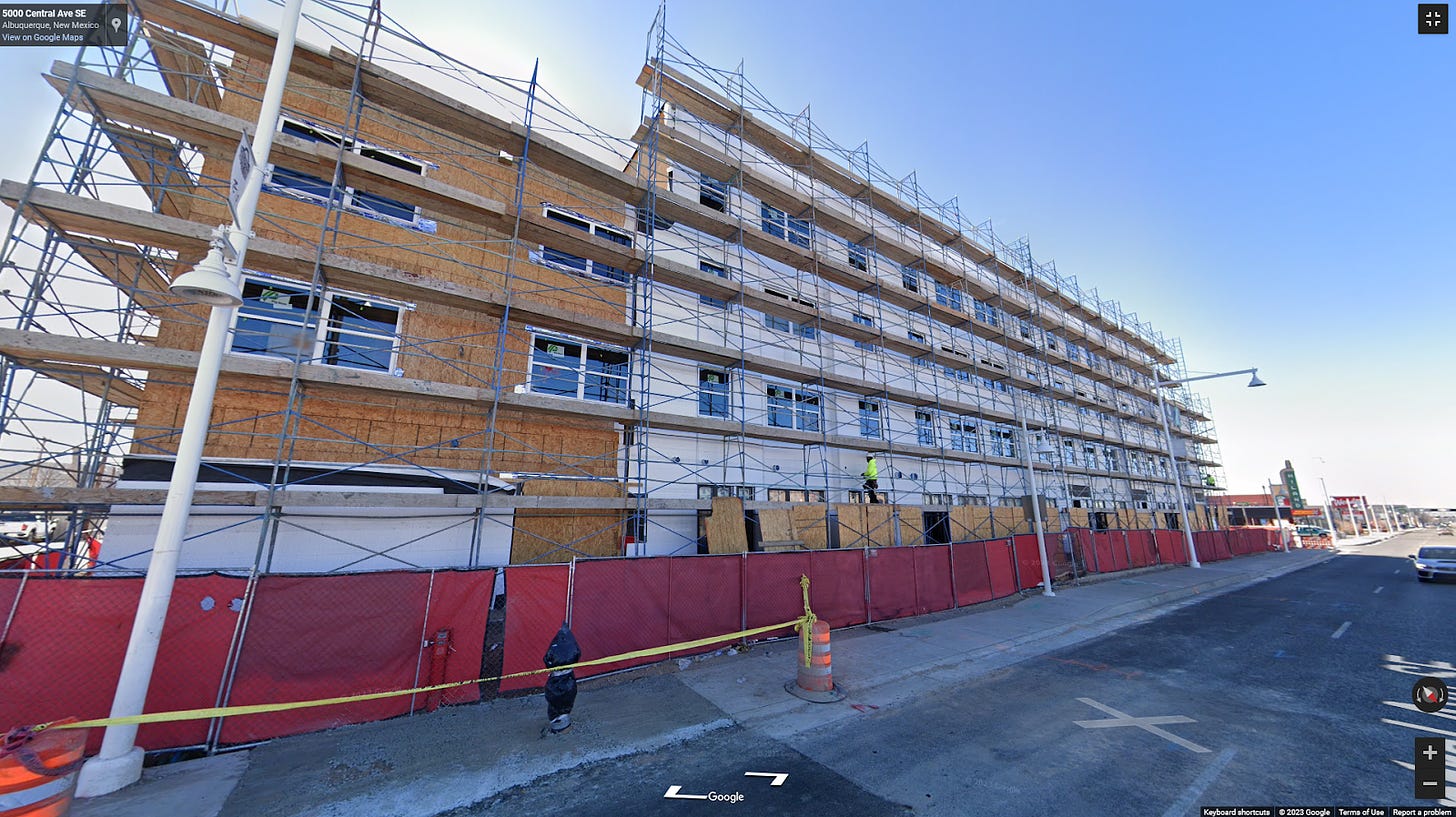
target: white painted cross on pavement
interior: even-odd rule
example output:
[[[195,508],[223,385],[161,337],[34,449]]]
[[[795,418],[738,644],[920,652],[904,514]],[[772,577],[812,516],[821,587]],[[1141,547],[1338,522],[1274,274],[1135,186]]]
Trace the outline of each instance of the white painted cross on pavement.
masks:
[[[1135,726],[1156,735],[1196,753],[1209,753],[1210,749],[1179,737],[1158,727],[1162,724],[1185,723],[1195,723],[1194,719],[1182,715],[1146,717],[1138,718],[1119,711],[1089,698],[1078,698],[1079,701],[1114,717],[1109,719],[1073,721],[1079,726],[1087,729]]]

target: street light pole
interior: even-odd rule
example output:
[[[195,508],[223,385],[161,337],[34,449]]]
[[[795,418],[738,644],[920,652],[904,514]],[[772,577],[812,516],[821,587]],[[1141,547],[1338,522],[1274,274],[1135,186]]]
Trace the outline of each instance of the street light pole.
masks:
[[[1153,386],[1158,399],[1159,416],[1165,436],[1180,519],[1189,553],[1191,567],[1197,568],[1202,567],[1196,554],[1181,478],[1178,472],[1178,465],[1167,415],[1167,409],[1162,390],[1166,387],[1181,384],[1242,374],[1251,374],[1251,379],[1248,385],[1251,388],[1260,387],[1266,384],[1257,377],[1257,368],[1248,369],[1163,381],[1155,378]]]
[[[252,164],[230,226],[217,232],[207,256],[194,270],[176,277],[173,292],[213,304],[179,441],[171,480],[110,713],[112,719],[142,714],[165,621],[211,417],[216,388],[234,310],[241,301],[237,287],[282,102],[303,0],[287,0],[260,110],[255,139],[257,161]],[[99,753],[83,765],[76,783],[78,797],[102,796],[139,780],[145,752],[135,745],[137,724],[107,726]]]
[[[1332,548],[1338,541],[1339,535],[1333,521],[1333,512],[1332,501],[1325,482],[1323,474],[1319,477],[1324,495],[1325,504],[1324,509],[1324,513],[1330,534]],[[1327,466],[1327,461],[1322,457],[1315,457],[1323,466]]]
[[[1047,548],[1040,505],[1041,501],[1038,489],[1032,452],[1032,442],[1025,416],[1025,412],[1020,399],[1015,399],[1014,404],[1023,435],[1023,443],[1036,537],[1041,555],[1041,564],[1043,579],[1043,596],[1054,597],[1049,566],[1051,558]]]
[[[1379,532],[1375,517],[1365,496],[1361,494],[1360,499],[1366,521],[1366,527],[1372,535]]]
[[[1169,457],[1171,476],[1173,480],[1180,521],[1190,558],[1190,567],[1200,568],[1201,564],[1198,559],[1187,512],[1177,458],[1173,446],[1173,441],[1167,417],[1167,409],[1160,386],[1155,384],[1159,405],[1159,414],[1162,424]]]
[[[1269,482],[1268,486],[1270,490],[1271,502],[1273,504],[1275,528],[1280,537],[1281,543],[1285,552],[1289,552],[1289,546],[1285,536],[1281,522],[1282,518],[1279,507],[1279,498],[1274,489],[1276,484]],[[1291,512],[1291,524],[1293,519]]]
[[[1333,522],[1331,499],[1323,476],[1321,475],[1320,480],[1325,500],[1324,513],[1331,537],[1331,546],[1335,545],[1338,541],[1338,533]]]

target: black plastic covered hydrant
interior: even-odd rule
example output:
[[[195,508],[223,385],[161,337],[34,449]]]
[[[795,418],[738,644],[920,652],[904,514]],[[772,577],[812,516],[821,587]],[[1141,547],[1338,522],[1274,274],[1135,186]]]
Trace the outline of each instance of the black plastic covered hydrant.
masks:
[[[577,694],[577,685],[573,669],[551,671],[546,682],[544,692],[548,710],[548,729],[553,734],[565,731],[571,726],[570,716]],[[581,651],[577,641],[566,622],[562,626],[547,649],[543,661],[547,668],[573,665],[581,660]]]

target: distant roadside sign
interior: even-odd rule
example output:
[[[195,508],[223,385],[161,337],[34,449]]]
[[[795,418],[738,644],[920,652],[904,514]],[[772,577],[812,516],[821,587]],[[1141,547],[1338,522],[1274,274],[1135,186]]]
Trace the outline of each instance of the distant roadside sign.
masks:
[[[1311,517],[1321,515],[1321,511],[1318,509],[1311,509],[1298,508],[1290,510],[1293,517]]]
[[[1305,505],[1300,492],[1294,470],[1290,461],[1286,459],[1285,468],[1280,471],[1281,480],[1286,488],[1290,502],[1290,506],[1294,509],[1304,509]]]

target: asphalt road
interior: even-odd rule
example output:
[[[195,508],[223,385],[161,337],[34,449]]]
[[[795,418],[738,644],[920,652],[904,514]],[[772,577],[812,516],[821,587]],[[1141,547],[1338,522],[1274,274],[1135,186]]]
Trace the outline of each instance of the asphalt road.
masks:
[[[1405,555],[1436,536],[1417,532],[1212,599],[1063,651],[1052,652],[920,700],[777,741],[738,729],[717,731],[684,745],[564,772],[456,812],[457,816],[485,814],[659,814],[1196,815],[1200,805],[1415,805],[1411,767],[1414,736],[1447,734],[1456,752],[1456,713],[1422,714],[1410,704],[1411,685],[1421,675],[1439,675],[1456,687],[1456,640],[1449,628],[1456,615],[1456,583],[1418,583]],[[663,798],[673,784],[680,794],[743,793],[741,801]],[[744,771],[783,772],[790,776],[778,787]],[[1456,800],[1456,773],[1453,769],[1447,803]],[[1111,727],[1133,717],[1159,720]]]

